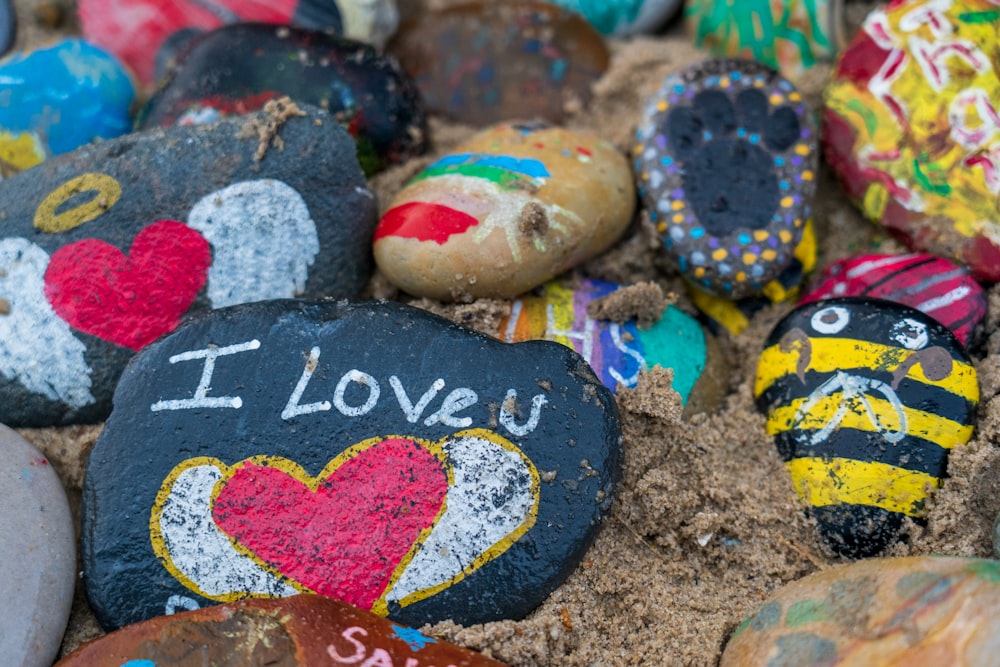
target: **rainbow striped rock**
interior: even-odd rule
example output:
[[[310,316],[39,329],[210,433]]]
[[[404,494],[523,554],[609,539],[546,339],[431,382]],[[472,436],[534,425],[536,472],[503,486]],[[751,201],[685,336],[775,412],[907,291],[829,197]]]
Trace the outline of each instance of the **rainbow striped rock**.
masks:
[[[759,408],[767,414],[767,428],[785,462],[799,497],[808,504],[832,550],[851,557],[866,557],[876,554],[897,539],[905,517],[922,520],[928,495],[941,484],[950,451],[971,439],[979,394],[976,372],[961,345],[947,328],[915,309],[892,302],[860,298],[838,298],[802,305],[779,322],[768,338],[758,366],[754,392]]]
[[[847,296],[869,297],[889,300],[916,308],[948,327],[964,345],[968,345],[985,316],[987,304],[984,291],[970,275],[969,269],[949,260],[932,255],[920,253],[901,255],[862,255],[841,259],[827,268],[816,285],[800,299],[800,305],[822,299]]]

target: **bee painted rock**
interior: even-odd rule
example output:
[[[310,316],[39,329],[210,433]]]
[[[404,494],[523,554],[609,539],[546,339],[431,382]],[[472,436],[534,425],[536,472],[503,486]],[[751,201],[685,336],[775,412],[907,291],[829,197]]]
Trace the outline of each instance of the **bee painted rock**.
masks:
[[[721,662],[721,667],[756,667],[762,665],[945,665],[952,667],[974,667],[996,664],[1000,619],[995,611],[1000,605],[1000,563],[994,560],[921,556],[915,557],[864,560],[823,570],[786,585],[738,627],[726,646]]]
[[[836,552],[852,557],[869,557],[896,540],[905,516],[922,521],[928,495],[941,484],[950,451],[971,439],[979,393],[975,370],[961,345],[946,327],[919,311],[897,303],[863,298],[838,298],[802,305],[779,322],[768,337],[758,367],[754,391],[759,409],[767,414],[767,429],[786,464],[799,497],[808,504],[825,539]]]
[[[681,0],[557,0],[553,3],[582,15],[602,34],[620,37],[653,32],[662,26],[681,6]]]
[[[790,265],[810,215],[818,157],[812,115],[793,85],[768,67],[751,61],[722,59],[700,63],[668,78],[646,108],[639,126],[634,167],[642,199],[662,238],[669,258],[689,281],[722,297],[737,299],[758,294]]]
[[[509,343],[530,340],[548,340],[558,342],[578,352],[587,360],[606,386],[615,391],[619,385],[630,388],[636,386],[640,373],[656,366],[674,369],[673,388],[680,394],[682,401],[696,412],[709,411],[719,405],[724,391],[719,377],[722,373],[721,353],[714,339],[704,333],[697,321],[674,306],[669,306],[652,326],[641,329],[634,320],[623,323],[593,319],[588,313],[589,303],[617,291],[618,285],[602,281],[585,279],[575,289],[563,281],[552,281],[540,288],[540,294],[521,297],[512,303],[510,312],[501,322],[496,336]]]
[[[443,300],[477,297],[516,297],[610,247],[624,233],[635,211],[635,190],[627,161],[612,145],[593,136],[536,123],[495,126],[480,133],[428,166],[396,195],[375,231],[374,256],[380,270],[392,283],[411,294]]]
[[[40,163],[49,156],[69,152],[93,140],[114,138],[131,130],[130,107],[134,98],[133,84],[126,71],[111,54],[81,39],[68,39],[40,49],[15,53],[0,62],[0,179]]]
[[[146,106],[139,126],[143,128],[212,122],[226,115],[255,111],[271,99],[284,96],[325,109],[355,138],[359,161],[367,174],[425,152],[426,144],[426,116],[416,88],[396,62],[376,52],[371,46],[335,36],[303,29],[263,24],[239,24],[220,28],[193,39],[178,64]]]
[[[899,0],[874,9],[839,60],[832,80],[824,92],[823,136],[824,154],[840,179],[846,193],[870,219],[882,225],[913,249],[950,257],[970,266],[974,279],[990,282],[1000,281],[1000,78],[997,5],[989,0]]]
[[[740,57],[756,60],[779,70],[784,76],[796,82],[810,68],[819,62],[832,60],[844,45],[846,27],[843,16],[844,0],[742,0],[735,2],[724,0],[689,0],[685,7],[686,25],[697,46],[707,48],[714,57]]]
[[[893,301],[916,308],[948,327],[963,345],[967,346],[986,316],[987,302],[983,289],[971,276],[968,268],[944,258],[922,253],[902,255],[864,255],[841,259],[828,267],[815,285],[801,299],[800,304],[827,298],[846,296],[870,297]]]

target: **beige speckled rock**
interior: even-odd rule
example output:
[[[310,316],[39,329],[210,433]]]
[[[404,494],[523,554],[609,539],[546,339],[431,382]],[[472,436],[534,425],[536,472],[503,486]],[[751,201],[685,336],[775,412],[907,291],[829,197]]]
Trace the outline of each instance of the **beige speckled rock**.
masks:
[[[784,587],[739,627],[726,648],[721,666],[859,665],[873,666],[918,665],[958,667],[997,664],[1000,646],[1000,561],[958,558],[914,557],[864,560],[816,573]]]
[[[593,136],[554,127],[515,124],[495,126],[477,135],[425,169],[396,196],[375,232],[374,255],[381,271],[391,282],[411,294],[443,300],[477,297],[512,297],[527,291],[610,247],[628,227],[635,209],[636,196],[629,163],[612,145]]]

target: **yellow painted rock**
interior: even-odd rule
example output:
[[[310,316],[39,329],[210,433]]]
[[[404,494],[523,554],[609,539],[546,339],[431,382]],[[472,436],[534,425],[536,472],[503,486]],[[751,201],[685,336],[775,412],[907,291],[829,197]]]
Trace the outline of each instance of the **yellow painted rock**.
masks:
[[[633,218],[636,196],[629,163],[612,145],[593,136],[539,124],[508,124],[487,129],[426,168],[395,197],[375,232],[374,255],[381,272],[393,283],[412,295],[448,300],[475,297],[513,297],[527,291],[605,250],[621,236]]]
[[[721,667],[834,665],[955,667],[997,665],[1000,653],[1000,561],[963,558],[913,557],[865,560],[819,572],[785,586],[737,628],[722,657]]]

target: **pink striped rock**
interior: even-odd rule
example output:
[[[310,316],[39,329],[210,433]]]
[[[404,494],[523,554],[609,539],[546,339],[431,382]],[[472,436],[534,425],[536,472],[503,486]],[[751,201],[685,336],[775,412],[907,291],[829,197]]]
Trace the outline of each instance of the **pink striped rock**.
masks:
[[[817,284],[800,299],[800,305],[826,298],[849,296],[861,296],[883,299],[910,306],[925,313],[948,327],[965,346],[969,344],[986,313],[986,299],[982,288],[971,276],[967,267],[937,256],[923,253],[899,255],[860,255],[842,259],[832,264],[824,271]]]

